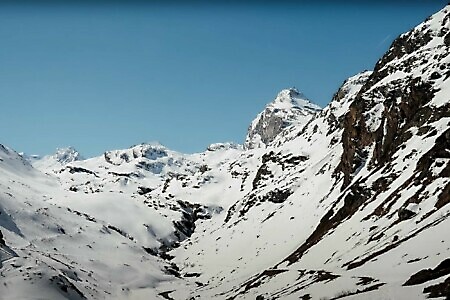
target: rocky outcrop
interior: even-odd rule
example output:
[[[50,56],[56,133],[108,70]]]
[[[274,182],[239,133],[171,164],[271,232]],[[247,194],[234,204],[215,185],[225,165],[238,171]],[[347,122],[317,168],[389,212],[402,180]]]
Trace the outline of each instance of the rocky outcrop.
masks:
[[[344,187],[349,185],[355,173],[369,157],[371,168],[381,167],[391,160],[393,155],[401,149],[401,145],[411,138],[412,132],[416,128],[423,132],[433,132],[432,124],[443,118],[450,116],[450,106],[448,101],[437,101],[441,83],[449,76],[447,59],[450,53],[450,48],[444,41],[442,36],[450,23],[450,11],[444,9],[413,30],[402,35],[394,41],[388,52],[378,61],[373,72],[356,97],[344,119],[343,145],[344,151],[339,169],[344,175]]]
[[[5,245],[5,243],[2,232],[1,231],[0,229],[0,245]]]
[[[350,104],[353,102],[356,96],[369,79],[372,72],[366,70],[351,77],[344,81],[342,85],[334,95],[329,105],[320,113],[326,120],[328,127],[327,134],[330,134],[337,129],[342,129],[343,127],[345,114],[348,112]]]
[[[207,151],[211,151],[212,152],[217,151],[232,150],[230,149],[237,150],[241,150],[243,146],[232,142],[228,142],[226,143],[215,143],[211,144],[207,147]]]
[[[105,161],[113,165],[119,166],[123,163],[130,163],[131,161],[144,158],[144,159],[154,161],[160,158],[168,156],[167,149],[163,146],[159,144],[156,143],[152,144],[143,144],[137,145],[125,150],[120,150],[108,151],[104,153],[104,157]]]

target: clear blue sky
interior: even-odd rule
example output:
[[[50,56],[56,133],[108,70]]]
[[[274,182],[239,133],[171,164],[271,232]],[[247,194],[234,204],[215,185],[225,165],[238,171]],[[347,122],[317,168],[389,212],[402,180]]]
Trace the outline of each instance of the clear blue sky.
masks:
[[[180,2],[134,2],[127,4],[105,2],[60,5],[39,2],[18,5],[13,2],[0,2],[0,143],[31,154],[50,154],[58,147],[73,145],[86,157],[100,155],[106,150],[124,148],[146,141],[158,141],[172,149],[184,152],[201,152],[209,143],[225,141],[242,142],[250,122],[281,89],[294,86],[319,105],[325,106],[342,82],[348,77],[365,69],[371,69],[396,36],[408,30],[445,5],[446,1],[372,1],[378,4],[360,4],[366,1],[342,2],[273,2],[268,4],[229,2],[212,5],[200,1],[193,5],[184,5]]]

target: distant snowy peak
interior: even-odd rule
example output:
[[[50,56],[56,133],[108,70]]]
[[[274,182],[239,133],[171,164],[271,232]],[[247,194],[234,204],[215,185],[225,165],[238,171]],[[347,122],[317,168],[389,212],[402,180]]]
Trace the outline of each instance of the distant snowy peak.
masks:
[[[56,169],[58,169],[62,166],[64,166],[72,162],[84,160],[80,153],[73,147],[69,147],[62,148],[57,148],[56,152],[52,155],[48,155],[41,158],[34,156],[28,156],[27,158],[30,163],[36,168],[40,170],[45,171]]]
[[[84,159],[81,155],[75,148],[71,147],[66,147],[68,148],[58,148],[56,152],[53,156],[54,159],[58,162],[62,164],[67,164],[71,162],[82,160],[84,160]]]
[[[264,111],[259,114],[253,121],[250,126],[247,135],[244,146],[245,149],[249,149],[265,147],[274,140],[276,136],[282,132],[286,128],[292,125],[301,126],[305,125],[315,114],[321,111],[321,108],[317,105],[311,102],[300,92],[294,88],[290,88],[281,91],[274,100],[265,107]]]

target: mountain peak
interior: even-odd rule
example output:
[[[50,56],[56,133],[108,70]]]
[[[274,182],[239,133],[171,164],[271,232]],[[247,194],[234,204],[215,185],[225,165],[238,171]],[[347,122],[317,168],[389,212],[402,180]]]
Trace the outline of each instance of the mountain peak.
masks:
[[[317,105],[313,103],[295,88],[289,88],[279,92],[277,96],[273,101],[266,105],[265,109],[254,119],[249,128],[244,147],[248,149],[263,147],[267,146],[282,130],[292,125],[301,126],[307,123],[317,112],[321,111],[321,108]]]
[[[281,103],[291,103],[295,105],[296,104],[294,99],[300,98],[304,99],[308,99],[303,95],[305,94],[302,93],[294,87],[286,89],[284,89],[279,92],[274,102]]]
[[[60,167],[76,161],[80,161],[84,159],[78,151],[74,147],[68,146],[70,147],[57,148],[55,154],[45,156],[41,158],[37,156],[33,157],[27,156],[28,159],[34,167],[40,170],[45,170],[59,169]]]
[[[301,109],[314,110],[318,111],[322,109],[313,103],[302,93],[294,87],[288,89],[284,89],[280,91],[274,101],[273,101],[266,106],[273,107],[279,109]]]
[[[66,164],[75,161],[83,160],[84,159],[80,154],[74,147],[70,146],[68,147],[62,148],[58,148],[53,156],[54,159],[58,162],[62,164]]]

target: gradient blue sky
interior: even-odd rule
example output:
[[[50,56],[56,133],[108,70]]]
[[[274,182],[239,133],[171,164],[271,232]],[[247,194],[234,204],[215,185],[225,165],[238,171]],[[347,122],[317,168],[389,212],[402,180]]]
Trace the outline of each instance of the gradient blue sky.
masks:
[[[172,149],[184,152],[199,152],[212,142],[231,141],[242,142],[250,122],[281,89],[294,86],[319,105],[325,106],[342,82],[348,77],[365,69],[371,69],[396,36],[408,30],[445,5],[446,1],[386,1],[369,4],[355,2],[273,2],[268,4],[227,2],[212,5],[200,1],[190,5],[179,2],[134,2],[127,4],[106,1],[93,4],[87,2],[58,5],[54,2],[28,3],[0,2],[0,143],[31,154],[50,154],[58,147],[73,145],[86,157],[99,155],[106,150],[124,148],[146,141],[158,141]]]

